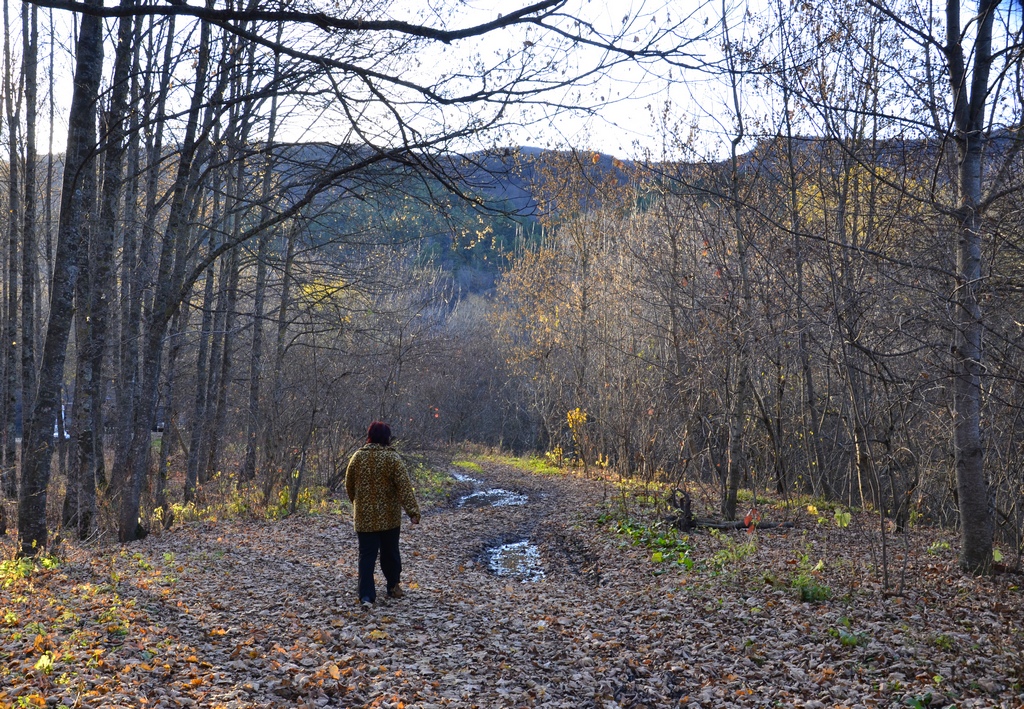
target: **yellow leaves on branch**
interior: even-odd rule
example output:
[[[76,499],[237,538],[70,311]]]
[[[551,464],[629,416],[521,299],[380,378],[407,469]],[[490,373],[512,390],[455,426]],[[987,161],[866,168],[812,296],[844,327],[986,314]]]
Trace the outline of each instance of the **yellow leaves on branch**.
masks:
[[[343,279],[336,279],[330,280],[318,278],[302,286],[301,298],[315,308],[327,308],[340,302],[346,290],[351,288]]]

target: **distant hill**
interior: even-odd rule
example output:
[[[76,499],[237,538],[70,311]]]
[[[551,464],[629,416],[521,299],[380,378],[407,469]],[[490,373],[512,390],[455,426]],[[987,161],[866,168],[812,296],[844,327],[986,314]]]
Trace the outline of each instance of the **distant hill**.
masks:
[[[550,202],[558,185],[564,183],[560,171],[585,168],[589,175],[599,181],[609,177],[620,184],[625,184],[634,165],[629,161],[621,161],[613,156],[595,152],[573,153],[565,151],[553,151],[525,146],[473,153],[462,158],[466,169],[462,179],[469,185],[497,202],[507,204],[516,210],[517,215],[534,218],[550,209]]]
[[[314,241],[324,245],[336,242],[383,240],[406,247],[421,260],[449,272],[463,291],[478,293],[490,290],[516,248],[540,237],[539,217],[551,213],[551,203],[559,186],[567,182],[562,172],[585,166],[589,175],[625,184],[631,165],[608,155],[589,153],[581,155],[524,147],[500,149],[459,156],[408,155],[373,161],[374,154],[364,147],[317,144],[279,144],[273,150],[280,193],[292,200],[299,199],[320,175],[364,164],[313,200],[311,229]]]

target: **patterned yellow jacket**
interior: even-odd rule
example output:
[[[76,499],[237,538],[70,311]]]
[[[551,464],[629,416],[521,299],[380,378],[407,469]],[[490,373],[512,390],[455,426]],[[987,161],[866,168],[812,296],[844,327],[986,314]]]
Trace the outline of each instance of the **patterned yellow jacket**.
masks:
[[[367,444],[355,452],[349,462],[346,473],[346,492],[353,505],[355,531],[360,532],[378,532],[401,527],[401,512],[403,507],[411,519],[419,519],[420,512],[405,465],[397,452],[389,447],[378,444]]]

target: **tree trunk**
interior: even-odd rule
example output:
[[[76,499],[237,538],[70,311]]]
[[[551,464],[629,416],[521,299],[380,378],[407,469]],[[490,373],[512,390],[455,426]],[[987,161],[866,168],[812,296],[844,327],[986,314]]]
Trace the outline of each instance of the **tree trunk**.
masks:
[[[74,313],[74,297],[84,249],[84,229],[94,197],[91,193],[89,175],[94,171],[96,108],[103,58],[103,25],[99,18],[87,15],[82,17],[76,51],[77,57],[67,147],[49,316],[40,366],[37,394],[24,438],[22,476],[19,504],[19,531],[22,555],[34,555],[44,548],[47,540],[46,503],[53,446],[52,427],[57,416],[68,340]],[[100,6],[101,0],[87,0],[89,5]]]
[[[143,312],[148,305],[146,298],[147,287],[152,281],[153,245],[158,242],[156,223],[157,213],[157,196],[160,190],[161,167],[163,155],[163,136],[166,119],[165,108],[173,69],[175,24],[173,16],[168,19],[167,36],[155,105],[149,104],[152,72],[146,72],[142,92],[145,102],[143,115],[148,117],[152,114],[153,130],[147,132],[146,158],[147,166],[145,217],[140,237],[133,231],[127,236],[122,285],[128,288],[122,315],[122,344],[118,382],[118,413],[115,428],[114,457],[109,495],[114,502],[128,484],[129,458],[132,439],[141,404],[142,390],[140,352]],[[126,200],[126,217],[134,212],[134,200]],[[136,132],[133,136],[133,151],[142,137]],[[149,32],[151,39],[155,33],[152,25]],[[126,225],[135,222],[126,218]],[[137,165],[136,158],[130,164]]]
[[[226,256],[226,278],[223,314],[223,334],[221,339],[220,358],[210,363],[216,374],[215,383],[209,394],[213,399],[210,438],[204,483],[212,478],[218,470],[221,450],[225,434],[227,414],[227,393],[233,362],[232,358],[239,276],[239,249],[234,249]]]
[[[973,73],[969,89],[958,0],[947,0],[946,10],[948,46],[946,50],[954,105],[955,136],[960,161],[957,175],[960,201],[955,289],[953,295],[955,336],[953,350],[953,439],[962,544],[959,563],[965,571],[977,574],[986,573],[991,569],[994,531],[994,507],[985,468],[981,424],[984,321],[979,298],[983,275],[982,260],[982,185],[986,111],[992,61],[992,37],[994,16],[1000,0],[980,0],[978,10]]]
[[[208,366],[208,353],[212,327],[213,313],[214,268],[207,269],[204,288],[203,313],[199,336],[199,346],[196,365],[196,389],[191,420],[192,424],[186,471],[186,478],[184,488],[184,501],[188,503],[194,500],[199,477],[200,462],[205,459],[204,452],[208,438],[205,423],[207,411],[207,389],[206,385]]]
[[[4,370],[6,375],[4,384],[3,417],[5,428],[3,435],[3,490],[6,497],[17,496],[16,469],[17,458],[16,439],[16,414],[18,399],[18,336],[17,323],[18,303],[19,203],[19,157],[17,140],[19,119],[14,98],[15,93],[10,45],[11,32],[8,6],[5,2],[3,10],[4,36],[4,67],[3,88],[5,100],[5,114],[8,131],[8,168],[9,172],[8,193],[8,242],[7,305],[3,336]]]
[[[289,229],[286,237],[285,258],[280,299],[277,316],[277,326],[273,364],[271,379],[272,385],[268,409],[271,424],[264,429],[264,446],[266,462],[266,474],[264,482],[264,503],[269,499],[277,478],[277,470],[283,457],[280,450],[282,410],[283,406],[283,370],[288,328],[288,318],[295,254],[296,229]]]
[[[261,425],[260,408],[260,385],[263,375],[263,314],[266,285],[266,261],[269,239],[266,234],[259,238],[256,255],[257,261],[253,319],[253,331],[249,365],[249,387],[245,437],[246,447],[242,465],[239,472],[239,481],[252,481],[256,476],[257,450]]]
[[[25,93],[26,108],[24,216],[22,236],[22,291],[21,311],[22,333],[21,339],[22,403],[23,410],[30,408],[34,399],[36,386],[35,361],[35,300],[38,263],[36,256],[37,244],[37,193],[36,172],[37,154],[36,150],[38,38],[37,9],[35,5],[23,5],[23,30]]]
[[[256,253],[257,268],[253,308],[253,330],[249,366],[249,391],[245,434],[246,448],[239,476],[240,481],[250,481],[256,478],[257,451],[259,442],[259,433],[262,423],[260,413],[260,388],[263,375],[263,320],[267,273],[266,260],[271,235],[265,233],[259,237]],[[276,93],[271,100],[271,104],[263,179],[261,187],[261,221],[265,221],[270,212],[268,201],[271,195],[271,181],[274,165],[272,157],[276,132],[277,108]],[[279,74],[279,56],[275,54],[274,67],[274,84],[276,85]],[[278,25],[277,42],[281,41],[283,25]]]
[[[55,233],[53,209],[54,160],[55,114],[54,68],[55,58],[54,42],[50,42],[48,77],[48,136],[47,165],[45,183],[45,221],[46,229],[44,237],[45,264],[41,272],[43,282],[37,291],[48,293],[52,269],[53,242]],[[33,354],[42,349],[41,328],[36,327],[33,345]],[[42,324],[42,297],[33,297],[36,304],[35,322]],[[52,36],[54,30],[53,11],[49,10],[49,28]]]
[[[729,413],[729,443],[728,466],[722,509],[723,517],[727,520],[735,520],[739,485],[745,465],[743,439],[750,394],[749,370],[750,354],[749,330],[750,324],[749,311],[750,291],[747,257],[747,244],[741,217],[739,187],[738,148],[744,138],[744,126],[739,94],[739,76],[733,64],[734,60],[728,35],[725,8],[723,0],[723,23],[734,111],[736,119],[737,131],[731,142],[730,185],[731,210],[733,218],[731,226],[735,233],[737,253],[738,281],[734,285],[740,289],[734,317],[734,335],[737,347],[736,380]]]
[[[206,452],[209,439],[206,422],[208,405],[208,388],[209,352],[214,324],[214,290],[215,270],[212,264],[206,269],[202,315],[196,364],[195,397],[191,419],[191,435],[186,470],[186,478],[184,486],[184,501],[188,503],[194,501],[201,461],[205,461],[207,456]],[[213,250],[220,220],[220,181],[217,173],[213,178],[212,200],[213,204],[211,223],[214,228],[209,229],[209,248]]]
[[[222,286],[223,300],[219,302],[222,320],[219,357],[211,357],[211,371],[214,376],[209,394],[213,399],[210,440],[204,482],[217,473],[220,462],[220,455],[226,432],[228,386],[233,365],[233,354],[240,267],[240,249],[236,247],[225,257]],[[236,171],[231,178],[231,198],[227,200],[225,212],[230,216],[230,238],[232,243],[239,243],[243,216],[241,208],[246,192],[246,176],[244,151],[248,141],[250,123],[253,105],[250,100],[241,105],[238,115],[231,121],[237,128],[228,130],[229,140],[232,135],[238,140],[234,152]],[[244,96],[249,92],[242,87],[240,81],[235,81],[231,90]]]
[[[964,207],[958,236],[956,288],[954,293],[955,313],[955,336],[953,369],[954,383],[953,414],[955,465],[962,540],[960,562],[965,571],[985,574],[991,566],[994,529],[993,505],[984,464],[984,452],[981,434],[981,391],[983,321],[978,291],[981,287],[981,219],[977,209],[980,199],[982,150],[980,138],[968,136],[965,140],[966,148],[962,152],[960,169],[961,197]]]
[[[178,282],[185,267],[184,261],[187,244],[190,190],[198,145],[197,136],[204,99],[210,54],[210,29],[208,23],[202,23],[195,83],[172,194],[168,220],[160,247],[154,296],[146,317],[141,384],[141,394],[123,476],[127,483],[122,491],[119,518],[119,541],[128,542],[137,538],[142,489],[149,470],[150,433],[158,405],[164,334],[178,306]]]
[[[803,237],[800,213],[795,149],[791,113],[790,89],[788,80],[783,83],[783,113],[786,135],[786,152],[788,176],[789,224],[793,242],[797,344],[802,387],[801,436],[805,450],[810,447],[810,469],[805,486],[815,497],[823,497],[826,492],[825,466],[820,440],[819,415],[813,370],[810,361],[810,333],[805,311],[805,287]],[[788,60],[790,49],[788,45],[788,33],[783,33],[785,45],[781,52],[783,74],[788,76]],[[780,0],[779,5],[779,18],[781,27],[786,21]]]
[[[177,413],[174,396],[178,362],[184,342],[184,333],[188,326],[189,312],[188,304],[184,303],[179,309],[174,319],[171,337],[171,343],[167,359],[166,373],[161,398],[164,408],[163,428],[161,434],[160,454],[157,467],[156,487],[154,493],[154,503],[161,511],[164,520],[169,520],[171,510],[166,494],[170,470],[170,462],[176,451],[180,435],[177,430]]]
[[[103,466],[103,361],[107,346],[107,334],[110,317],[110,295],[113,290],[113,267],[119,200],[122,185],[126,130],[128,118],[128,95],[134,19],[125,15],[119,22],[118,41],[114,59],[114,71],[110,107],[105,126],[103,179],[98,218],[90,232],[92,239],[89,262],[90,278],[81,280],[89,287],[79,289],[84,298],[80,300],[78,317],[84,318],[84,326],[80,328],[78,380],[75,390],[75,407],[80,414],[73,419],[77,430],[77,455],[66,493],[63,517],[65,526],[76,528],[80,539],[86,539],[91,532],[96,511],[96,484]],[[131,8],[135,0],[122,0],[121,8]]]
[[[205,388],[204,417],[201,423],[204,431],[196,483],[201,485],[206,483],[214,473],[218,444],[216,439],[217,395],[223,364],[223,350],[226,338],[226,302],[231,258],[229,253],[220,260],[216,285],[216,297],[213,312],[213,327],[209,347],[209,357],[205,380],[196,384]]]

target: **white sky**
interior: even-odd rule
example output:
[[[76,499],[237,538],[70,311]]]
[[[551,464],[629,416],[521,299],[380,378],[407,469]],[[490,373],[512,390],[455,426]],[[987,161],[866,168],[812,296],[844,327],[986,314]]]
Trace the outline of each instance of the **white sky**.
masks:
[[[709,86],[708,79],[691,72],[686,85],[678,84],[683,72],[663,66],[645,70],[635,67],[620,66],[607,76],[581,85],[576,95],[553,94],[555,100],[594,108],[593,113],[576,115],[563,111],[546,118],[544,109],[533,107],[523,120],[530,123],[498,138],[499,142],[547,147],[572,146],[597,150],[623,157],[635,157],[647,150],[657,156],[665,150],[659,118],[667,100],[672,100],[676,113],[718,113],[717,101],[722,87]],[[56,117],[53,139],[54,151],[62,151],[66,136],[66,117],[71,95],[73,17],[68,12],[40,9],[40,63],[39,150],[46,151],[49,135],[45,125],[49,111],[48,75],[51,45],[50,15],[55,25],[53,60],[55,77]],[[654,25],[679,20],[682,12],[690,12],[698,4],[689,0],[576,0],[577,7],[569,9],[608,33],[622,29],[622,17],[634,18],[630,33],[640,37]],[[404,19],[461,27],[496,18],[495,2],[455,0],[456,12],[440,13],[429,5],[448,4],[443,0],[422,0],[423,4],[399,3]],[[488,56],[518,45],[524,40],[521,34],[504,32],[488,35],[484,41],[464,40],[426,57],[424,73],[444,67],[448,57]],[[334,133],[332,123],[307,112],[293,126],[281,129],[280,139],[329,140]],[[580,64],[596,61],[595,50],[581,50],[571,59]],[[10,3],[12,23],[19,31],[21,3]],[[719,5],[709,9],[711,27],[718,21]],[[16,56],[20,55],[20,30],[13,41]],[[110,62],[113,44],[108,41],[106,62]],[[114,27],[114,21],[107,21],[108,31]],[[506,11],[511,5],[500,4]],[[705,122],[711,131],[714,124]]]
[[[574,113],[561,110],[555,113],[543,106],[526,107],[510,124],[524,124],[487,139],[506,144],[594,149],[624,158],[641,157],[646,151],[654,157],[677,157],[680,145],[672,145],[665,135],[675,135],[697,154],[720,156],[734,128],[732,100],[726,82],[705,72],[661,64],[643,67],[625,64],[596,80],[589,80],[567,92],[554,92],[554,102],[593,108],[591,113]],[[718,35],[723,7],[721,0],[571,0],[575,5],[566,9],[606,34],[623,31],[623,17],[632,18],[625,32],[628,45],[633,36],[642,40],[645,33],[686,19],[685,36],[692,37],[707,31],[709,40],[690,45],[688,64],[716,60],[722,55]],[[482,40],[464,40],[447,47],[435,45],[417,55],[420,65],[401,66],[402,78],[425,80],[450,72],[454,66],[472,76],[474,57],[486,62],[507,53],[521,51],[525,42],[538,43],[534,53],[541,56],[546,49],[535,31],[519,30],[491,33]],[[507,12],[512,5],[486,0],[392,0],[397,18],[451,28],[468,26],[497,18],[496,4]],[[66,111],[71,98],[72,46],[72,15],[53,10],[56,33],[53,56],[56,79],[56,126],[53,149],[62,151],[66,130]],[[331,109],[317,114],[308,109],[291,114],[292,123],[281,129],[279,140],[341,140],[339,121]],[[49,135],[44,125],[49,111],[46,76],[50,60],[50,10],[40,9],[40,64],[39,149],[45,152]],[[732,27],[741,26],[751,32],[761,8],[771,7],[768,0],[725,0]],[[760,95],[748,86],[742,90],[743,111],[770,117],[778,113],[777,99],[768,94]],[[576,49],[570,54],[551,57],[583,68],[597,61],[597,50]],[[6,0],[18,35],[14,40],[15,55],[20,54],[20,4]],[[431,114],[422,120],[448,120],[451,114]],[[966,23],[971,3],[964,2]]]

